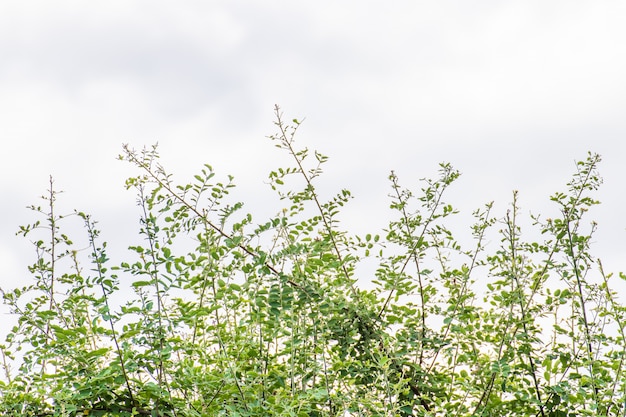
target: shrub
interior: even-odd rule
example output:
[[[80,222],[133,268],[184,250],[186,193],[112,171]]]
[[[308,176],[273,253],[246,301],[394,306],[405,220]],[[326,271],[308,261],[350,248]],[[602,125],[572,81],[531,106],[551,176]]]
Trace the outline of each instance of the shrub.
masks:
[[[285,208],[264,222],[256,223],[239,202],[228,202],[233,178],[220,181],[208,164],[187,184],[177,184],[159,162],[157,147],[136,151],[125,145],[120,159],[132,163],[139,172],[125,183],[138,194],[141,245],[130,246],[130,259],[112,266],[94,220],[80,210],[64,217],[54,211],[58,194],[52,183],[44,205],[31,207],[40,219],[18,231],[34,243],[37,258],[30,268],[34,282],[2,294],[18,320],[1,347],[5,374],[1,383],[0,408],[2,415],[39,416],[487,416],[624,416],[624,306],[617,302],[613,281],[619,279],[603,272],[600,262],[590,253],[590,240],[596,225],[582,220],[590,207],[598,203],[592,196],[601,183],[597,168],[601,157],[591,154],[579,163],[565,190],[550,197],[561,215],[550,219],[532,218],[531,234],[538,231],[538,238],[527,240],[522,232],[517,193],[505,215],[495,215],[491,203],[473,212],[475,221],[462,243],[447,226],[457,210],[443,198],[460,174],[449,164],[440,164],[437,178],[425,180],[418,195],[400,185],[400,179],[391,172],[390,223],[381,235],[355,235],[341,229],[338,214],[351,197],[347,189],[322,202],[315,184],[328,157],[294,145],[299,122],[286,123],[277,107],[274,144],[292,157],[293,164],[269,173],[270,186]],[[74,220],[83,223],[90,257],[61,229]],[[376,260],[366,287],[358,284],[357,266]],[[497,236],[495,246],[485,243]]]

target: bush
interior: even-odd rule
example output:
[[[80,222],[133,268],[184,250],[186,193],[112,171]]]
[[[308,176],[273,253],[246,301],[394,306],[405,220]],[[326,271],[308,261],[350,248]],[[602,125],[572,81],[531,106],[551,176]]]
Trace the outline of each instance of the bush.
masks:
[[[93,219],[81,211],[65,217],[55,212],[57,194],[52,183],[43,207],[31,207],[40,220],[18,232],[34,242],[37,258],[30,267],[33,283],[2,294],[17,319],[2,348],[5,375],[1,383],[0,408],[2,415],[39,416],[457,416],[620,416],[625,414],[624,353],[624,306],[617,302],[611,274],[605,274],[588,246],[596,225],[582,220],[589,208],[598,203],[591,195],[602,182],[596,169],[601,157],[591,154],[579,163],[565,190],[550,197],[561,215],[552,219],[530,218],[539,239],[523,238],[516,193],[505,215],[493,215],[491,203],[473,213],[475,221],[462,244],[447,226],[458,210],[443,200],[446,191],[460,175],[450,164],[441,164],[437,178],[426,180],[418,195],[402,187],[396,174],[390,174],[392,219],[382,235],[353,235],[340,228],[339,212],[351,197],[347,189],[322,202],[314,183],[328,157],[295,147],[294,138],[300,122],[285,123],[277,107],[275,145],[293,158],[293,165],[269,173],[270,185],[286,208],[267,221],[256,224],[240,203],[228,203],[233,180],[218,181],[210,165],[205,165],[189,184],[178,185],[159,163],[157,147],[136,151],[125,145],[121,159],[134,165],[139,173],[125,184],[137,192],[143,245],[130,246],[131,260],[112,266]],[[60,230],[73,220],[82,222],[89,244],[87,266],[84,251]],[[357,267],[374,259],[377,265],[367,286],[357,286]],[[495,247],[485,243],[497,236]]]

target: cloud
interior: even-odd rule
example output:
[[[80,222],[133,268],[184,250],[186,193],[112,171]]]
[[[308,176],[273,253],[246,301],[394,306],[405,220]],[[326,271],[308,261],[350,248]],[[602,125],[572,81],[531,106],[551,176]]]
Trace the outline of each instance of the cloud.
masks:
[[[307,117],[297,142],[331,156],[323,186],[333,190],[344,186],[355,190],[351,219],[384,218],[388,171],[395,169],[411,186],[419,187],[417,179],[435,173],[438,161],[450,161],[465,173],[457,197],[471,209],[491,199],[509,198],[511,189],[520,188],[523,195],[538,195],[537,201],[568,177],[573,161],[584,157],[588,149],[604,153],[607,173],[618,179],[625,175],[622,161],[626,103],[623,4],[612,1],[591,2],[487,1],[477,5],[462,1],[301,3],[273,0],[260,3],[233,1],[171,3],[163,1],[62,2],[3,2],[0,6],[0,136],[4,142],[0,158],[0,188],[9,213],[14,213],[46,189],[49,174],[53,174],[70,205],[95,210],[112,225],[134,198],[122,192],[124,178],[132,173],[130,167],[114,160],[124,141],[139,147],[159,141],[166,165],[183,180],[205,161],[214,165],[219,173],[234,173],[243,194],[259,200],[266,171],[286,162],[264,138],[273,132],[272,109],[276,102],[284,108],[286,119]],[[623,229],[619,208],[626,198],[615,183],[609,196],[614,211],[605,216]],[[14,219],[4,218],[1,230],[14,229]]]

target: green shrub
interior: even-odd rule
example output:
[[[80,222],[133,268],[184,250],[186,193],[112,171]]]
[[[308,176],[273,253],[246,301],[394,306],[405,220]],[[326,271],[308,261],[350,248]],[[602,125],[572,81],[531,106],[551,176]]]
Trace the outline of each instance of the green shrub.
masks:
[[[443,198],[460,175],[450,164],[441,164],[437,178],[425,180],[418,195],[400,185],[399,177],[391,173],[390,222],[382,235],[354,235],[340,228],[339,213],[352,196],[347,189],[322,202],[315,185],[327,156],[295,146],[294,138],[300,122],[285,123],[276,107],[277,134],[271,137],[275,145],[292,157],[293,164],[269,173],[270,185],[285,208],[273,217],[258,223],[236,203],[228,202],[233,178],[219,181],[208,164],[189,183],[178,185],[160,164],[156,147],[137,151],[125,146],[120,159],[132,163],[139,173],[125,182],[138,195],[141,245],[130,246],[130,260],[112,265],[93,219],[87,213],[59,216],[54,209],[58,195],[52,183],[44,205],[31,207],[40,220],[19,230],[34,243],[37,258],[30,267],[33,283],[2,294],[17,319],[2,347],[5,374],[0,383],[0,415],[39,416],[619,416],[624,416],[624,307],[616,299],[613,281],[625,279],[606,275],[588,247],[596,225],[582,219],[590,207],[598,203],[591,197],[601,182],[597,169],[600,157],[591,153],[577,167],[565,190],[550,197],[561,215],[551,219],[532,218],[532,230],[540,239],[524,239],[516,193],[506,214],[493,214],[491,203],[474,212],[475,222],[461,243],[447,226],[457,210]],[[61,231],[72,221],[82,222],[90,246],[86,251]],[[377,262],[371,277],[356,276],[364,260]]]

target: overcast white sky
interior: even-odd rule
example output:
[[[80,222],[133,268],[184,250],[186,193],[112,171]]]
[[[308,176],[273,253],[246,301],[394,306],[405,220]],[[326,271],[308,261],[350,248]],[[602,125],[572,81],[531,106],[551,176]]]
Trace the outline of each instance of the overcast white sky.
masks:
[[[513,189],[519,190],[523,211],[541,212],[552,192],[562,189],[578,161],[591,151],[602,154],[605,184],[598,196],[604,203],[590,216],[599,221],[598,252],[612,269],[626,270],[622,261],[626,245],[625,191],[626,165],[626,1],[377,1],[305,2],[281,0],[269,1],[25,1],[3,0],[0,5],[0,213],[0,285],[15,285],[29,278],[26,266],[34,256],[27,242],[13,235],[18,226],[34,219],[25,208],[48,188],[49,174],[63,191],[61,207],[92,212],[111,244],[127,246],[124,235],[138,225],[134,194],[124,190],[123,180],[134,171],[116,159],[124,142],[139,148],[159,141],[164,164],[182,180],[205,162],[213,165],[220,174],[234,174],[249,211],[263,199],[265,173],[276,167],[278,154],[265,137],[273,132],[273,105],[280,104],[287,118],[305,118],[299,142],[331,156],[324,184],[329,192],[348,187],[355,194],[345,226],[375,231],[384,225],[389,171],[394,168],[405,185],[417,188],[419,178],[436,175],[438,161],[449,161],[464,174],[448,200],[467,213],[493,199],[503,215]]]

